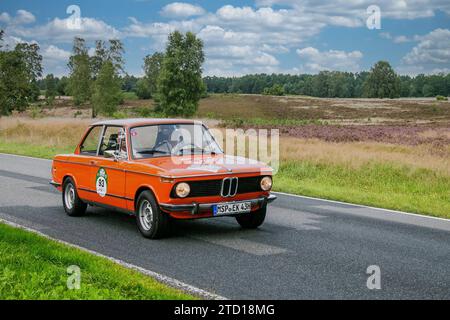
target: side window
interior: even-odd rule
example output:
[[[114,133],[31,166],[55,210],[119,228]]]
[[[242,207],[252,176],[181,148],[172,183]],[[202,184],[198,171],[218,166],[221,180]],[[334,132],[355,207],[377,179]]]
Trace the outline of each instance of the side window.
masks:
[[[102,138],[102,141],[99,153],[99,155],[103,156],[110,157],[115,153],[113,152],[120,151],[120,158],[127,158],[126,149],[126,144],[124,132],[124,129],[120,127],[107,127]],[[119,142],[122,144],[119,146]]]
[[[96,155],[100,136],[102,130],[102,126],[97,126],[93,128],[92,128],[83,142],[80,148],[80,150],[81,154],[86,155]]]
[[[130,132],[131,138],[131,144],[133,149],[132,152],[133,157],[137,159],[143,158],[146,150],[151,150],[154,148],[157,141],[158,133],[158,126],[146,126],[144,127],[140,127],[132,128]]]

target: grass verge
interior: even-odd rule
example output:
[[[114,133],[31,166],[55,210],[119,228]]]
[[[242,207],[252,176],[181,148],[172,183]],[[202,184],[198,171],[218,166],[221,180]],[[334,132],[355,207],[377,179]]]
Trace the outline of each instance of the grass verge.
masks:
[[[428,215],[446,218],[450,218],[450,203],[449,199],[450,179],[446,176],[427,169],[412,169],[405,166],[399,166],[387,163],[368,163],[357,168],[340,165],[323,164],[306,161],[290,161],[281,164],[280,169],[274,180],[274,185],[277,191],[335,200],[384,208]]]
[[[60,154],[73,153],[76,147],[66,147],[58,146],[60,147],[41,145],[37,145],[29,143],[6,142],[0,139],[0,153],[5,153],[26,156],[35,157],[39,158],[52,159],[56,154]]]
[[[194,297],[164,285],[151,278],[134,271],[125,268],[108,260],[56,242],[24,230],[14,228],[0,223],[0,299],[40,300],[67,299],[90,299],[139,300],[143,299],[150,300],[194,299]],[[81,273],[80,290],[68,290],[67,285],[68,276],[67,268],[73,265],[79,266]]]

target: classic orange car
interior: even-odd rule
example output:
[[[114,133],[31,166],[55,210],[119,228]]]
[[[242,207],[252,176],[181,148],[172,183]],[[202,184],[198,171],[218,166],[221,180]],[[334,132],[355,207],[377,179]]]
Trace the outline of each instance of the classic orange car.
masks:
[[[235,216],[238,223],[244,228],[258,228],[265,220],[267,204],[276,199],[270,192],[272,185],[272,169],[261,163],[248,161],[225,155],[206,126],[198,121],[165,119],[130,119],[97,122],[90,126],[73,154],[58,155],[53,159],[51,184],[61,191],[64,209],[69,216],[78,216],[84,214],[88,205],[111,208],[135,215],[138,227],[143,236],[150,238],[158,238],[165,234],[171,219],[192,219],[222,216]]]

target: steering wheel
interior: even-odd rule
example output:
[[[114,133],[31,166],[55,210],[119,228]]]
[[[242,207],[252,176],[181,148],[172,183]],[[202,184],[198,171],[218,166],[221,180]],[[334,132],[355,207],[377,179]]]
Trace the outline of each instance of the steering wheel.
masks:
[[[169,153],[171,153],[172,147],[170,143],[166,140],[159,142],[153,149],[157,150],[160,147],[165,144],[166,148],[167,146],[168,152]]]
[[[200,149],[193,143],[186,143],[184,144],[175,146],[172,151],[172,153],[177,155],[181,155],[183,150],[186,149]]]

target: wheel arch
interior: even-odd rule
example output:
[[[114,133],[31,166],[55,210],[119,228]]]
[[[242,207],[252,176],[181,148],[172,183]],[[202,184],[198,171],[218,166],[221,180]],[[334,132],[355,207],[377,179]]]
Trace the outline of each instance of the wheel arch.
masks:
[[[77,187],[77,182],[75,178],[72,174],[65,174],[62,179],[61,182],[62,180],[61,187],[65,186],[64,185],[64,184],[68,178],[72,179],[73,183],[74,181],[75,187],[76,189]]]
[[[137,202],[137,200],[141,193],[145,191],[150,191],[157,202],[158,204],[159,202],[159,200],[156,194],[151,186],[147,185],[141,185],[136,191],[134,197],[134,210],[136,210]]]

